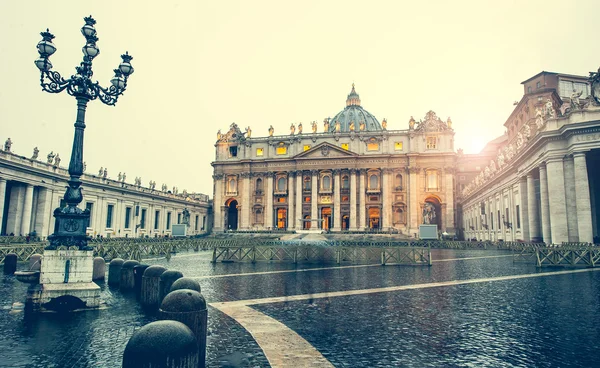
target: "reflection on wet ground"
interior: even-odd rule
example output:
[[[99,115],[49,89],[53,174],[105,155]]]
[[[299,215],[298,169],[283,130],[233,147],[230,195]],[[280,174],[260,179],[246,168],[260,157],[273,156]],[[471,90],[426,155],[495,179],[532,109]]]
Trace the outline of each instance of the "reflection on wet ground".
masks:
[[[283,323],[311,344],[336,367],[444,366],[539,367],[557,366],[566,367],[595,366],[600,359],[600,350],[595,346],[600,334],[599,272],[582,273],[432,288],[256,305],[251,307]],[[169,261],[162,259],[147,262],[182,271],[186,276],[197,277],[208,302],[217,302],[450,281],[537,273],[542,272],[532,265],[514,264],[507,253],[498,251],[433,250],[433,260],[450,260],[434,263],[432,267],[402,266],[331,267],[336,265],[268,263],[211,264],[209,251],[175,256]],[[77,313],[64,317],[50,313],[27,317],[21,312],[11,312],[12,303],[25,301],[26,286],[10,276],[4,276],[0,285],[0,367],[119,367],[126,342],[136,329],[156,318],[141,311],[133,295],[126,295],[102,285],[102,295],[110,308],[98,311]],[[209,311],[208,366],[265,367],[268,363],[261,349],[247,331],[231,318],[212,307]],[[213,277],[227,274],[249,274],[230,277]]]

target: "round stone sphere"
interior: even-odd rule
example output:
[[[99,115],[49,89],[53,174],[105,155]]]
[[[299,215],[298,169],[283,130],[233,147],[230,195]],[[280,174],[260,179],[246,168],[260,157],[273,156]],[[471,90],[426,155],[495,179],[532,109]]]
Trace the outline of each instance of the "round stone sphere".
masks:
[[[134,260],[126,260],[122,265],[122,269],[133,269],[135,266],[140,264],[138,261]]]
[[[145,269],[143,276],[146,277],[154,277],[158,278],[167,270],[165,267],[158,265],[152,265]]]
[[[111,260],[109,264],[109,267],[113,267],[117,266],[121,267],[125,261],[123,259],[119,258],[115,258]]]
[[[187,312],[202,311],[206,310],[206,302],[203,296],[198,291],[187,289],[181,289],[170,292],[164,299],[160,307],[160,311],[165,312]]]
[[[172,285],[170,291],[172,292],[176,290],[184,289],[188,289],[197,291],[197,292],[201,293],[201,288],[199,282],[191,278],[183,277],[175,281]]]
[[[184,324],[180,322],[169,320],[161,320],[145,325],[134,333],[128,342],[125,349],[123,357],[123,367],[167,367],[168,362],[181,361],[195,356],[195,361],[197,366],[197,341],[192,331]]]

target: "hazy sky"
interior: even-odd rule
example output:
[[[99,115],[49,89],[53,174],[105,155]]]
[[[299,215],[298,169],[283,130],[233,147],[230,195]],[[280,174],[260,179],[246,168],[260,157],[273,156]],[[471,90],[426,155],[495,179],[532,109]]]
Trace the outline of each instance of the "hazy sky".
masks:
[[[253,128],[253,136],[266,136],[269,124],[275,127],[275,135],[288,133],[289,124],[317,120],[321,131],[323,119],[342,110],[353,81],[363,106],[380,120],[388,119],[388,129],[406,129],[411,115],[418,120],[432,109],[444,120],[450,115],[456,134],[456,147],[475,153],[488,141],[505,132],[503,124],[522,95],[520,82],[543,70],[583,75],[600,67],[600,50],[592,14],[598,12],[598,1],[300,1],[64,1],[0,0],[0,142],[11,136],[14,153],[30,156],[35,145],[44,159],[50,150],[60,153],[64,164],[68,166],[76,111],[76,100],[64,92],[56,95],[40,91],[39,73],[34,64],[39,33],[49,27],[58,50],[51,58],[55,70],[69,77],[81,60],[84,38],[80,32],[84,16],[94,15],[101,53],[94,61],[94,77],[106,87],[125,50],[133,56],[134,71],[127,90],[114,108],[97,101],[88,104],[84,155],[89,173],[107,166],[109,177],[116,178],[118,172],[127,172],[128,182],[141,175],[144,186],[150,181],[212,195],[212,166],[217,129],[225,132],[232,122]]]

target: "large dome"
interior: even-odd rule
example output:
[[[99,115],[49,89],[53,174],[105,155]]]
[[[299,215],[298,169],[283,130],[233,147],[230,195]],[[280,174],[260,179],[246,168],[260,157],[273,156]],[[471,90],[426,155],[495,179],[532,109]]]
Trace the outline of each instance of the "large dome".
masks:
[[[336,128],[336,122],[340,122],[340,132],[351,132],[350,126],[353,121],[354,124],[354,130],[359,132],[361,123],[365,123],[364,131],[379,131],[383,130],[381,125],[378,121],[376,117],[371,114],[360,106],[360,99],[356,91],[353,83],[352,89],[347,98],[346,104],[346,108],[337,114],[334,118],[330,120],[329,132],[335,132]]]

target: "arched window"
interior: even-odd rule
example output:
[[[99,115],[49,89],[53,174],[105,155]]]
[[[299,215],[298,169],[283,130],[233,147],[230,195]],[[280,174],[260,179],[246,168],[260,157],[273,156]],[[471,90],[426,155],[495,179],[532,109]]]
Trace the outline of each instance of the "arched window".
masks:
[[[405,224],[406,222],[405,212],[403,204],[394,208],[393,215],[394,216],[393,221],[395,223],[401,224]]]
[[[402,187],[402,175],[400,174],[396,174],[395,178],[394,185],[397,189],[401,189]]]
[[[259,177],[256,181],[256,188],[257,192],[258,190],[262,190],[263,188],[263,180],[260,178]]]
[[[285,191],[285,186],[286,183],[285,178],[281,177],[277,180],[277,191],[281,192]]]
[[[327,175],[323,177],[323,189],[326,190],[331,190],[331,177],[328,175]]]
[[[345,174],[342,178],[342,189],[348,189],[349,187],[349,182],[347,174],[346,176]]]
[[[254,223],[257,224],[262,224],[263,222],[263,214],[261,209],[260,208],[255,210],[255,214]]]
[[[305,176],[303,180],[303,189],[306,190],[310,190],[311,188],[311,178],[309,176]]]
[[[369,176],[369,189],[374,189],[372,190],[379,189],[379,179],[377,175],[375,174],[373,174]]]
[[[232,177],[229,181],[229,186],[228,191],[231,192],[235,192],[236,190],[236,180],[233,178]]]

